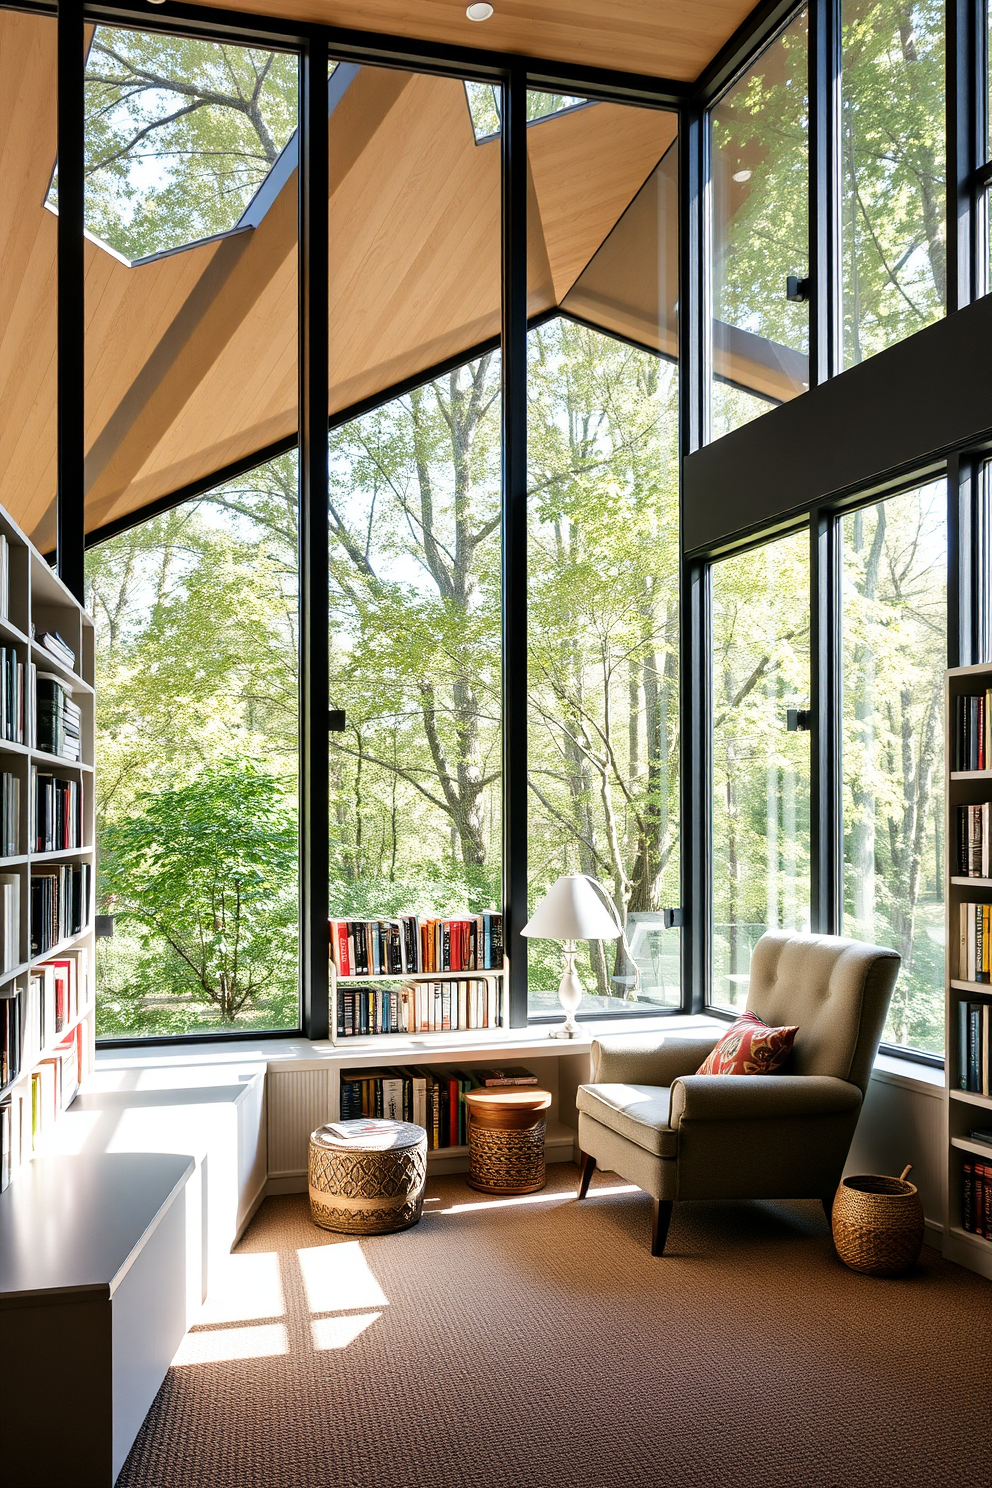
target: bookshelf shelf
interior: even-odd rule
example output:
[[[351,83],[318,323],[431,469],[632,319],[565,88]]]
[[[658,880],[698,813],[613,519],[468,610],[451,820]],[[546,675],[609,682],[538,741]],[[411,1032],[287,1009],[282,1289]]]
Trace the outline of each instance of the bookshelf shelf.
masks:
[[[92,764],[84,761],[74,760],[54,755],[33,748],[30,752],[32,759],[47,766],[56,766],[63,768],[76,769],[91,774],[95,768]]]
[[[93,1070],[95,1014],[92,986],[93,955],[92,886],[94,827],[94,649],[91,619],[48,563],[0,508],[0,594],[9,594],[10,612],[0,615],[0,645],[6,648],[2,681],[23,696],[23,741],[0,738],[0,772],[17,782],[5,845],[17,849],[0,861],[0,954],[17,957],[17,964],[0,974],[0,1039],[10,1039],[9,1057],[21,1067],[0,1091],[0,1188],[31,1162],[72,1094],[69,1085]],[[38,774],[70,782],[69,800],[79,800],[77,848],[35,853]],[[37,637],[56,630],[77,659],[72,666],[50,654]],[[42,742],[63,746],[78,733],[80,760],[68,759],[37,746]],[[42,954],[32,954],[31,946],[46,933],[59,935],[58,941]],[[38,672],[50,674],[59,683],[38,681]],[[47,962],[66,962],[65,967],[44,971]],[[55,799],[65,802],[61,787],[55,787]],[[4,781],[4,803],[11,799]],[[63,933],[78,923],[78,933]]]
[[[977,1248],[979,1252],[984,1254],[988,1261],[992,1262],[992,1241],[956,1225],[951,1225],[950,1232],[954,1238]]]
[[[992,799],[992,769],[964,770],[952,768],[960,759],[957,736],[959,716],[967,716],[967,704],[958,704],[961,698],[985,697],[992,685],[992,664],[952,669],[946,675],[945,726],[946,945],[945,988],[946,1023],[945,1110],[947,1196],[944,1220],[944,1256],[992,1279],[992,1241],[963,1228],[964,1165],[969,1157],[992,1162],[992,1148],[967,1136],[968,1126],[979,1124],[969,1112],[992,1112],[992,1096],[959,1087],[975,1044],[974,1034],[992,997],[992,983],[975,981],[961,975],[961,942],[965,924],[977,925],[978,916],[967,922],[960,906],[987,903],[992,878],[964,876],[951,870],[960,866],[959,808],[980,806]],[[981,947],[978,928],[971,929],[969,962]],[[961,1014],[962,1005],[973,1003],[976,1010],[969,1017]],[[966,732],[974,728],[974,712],[964,726]],[[971,1084],[988,1084],[976,1078],[973,1061]],[[969,832],[975,830],[966,817]]]
[[[369,982],[422,982],[451,979],[461,979],[491,976],[502,977],[507,973],[505,967],[497,969],[424,972],[416,973],[412,972],[400,973],[341,976],[336,974],[336,982],[341,985],[359,985]]]
[[[977,1105],[987,1109],[992,1109],[992,1097],[985,1096],[978,1093],[959,1089],[949,1089],[949,1099],[960,1101],[966,1104]]]
[[[992,1145],[979,1142],[971,1138],[951,1137],[951,1144],[954,1148],[992,1159]]]

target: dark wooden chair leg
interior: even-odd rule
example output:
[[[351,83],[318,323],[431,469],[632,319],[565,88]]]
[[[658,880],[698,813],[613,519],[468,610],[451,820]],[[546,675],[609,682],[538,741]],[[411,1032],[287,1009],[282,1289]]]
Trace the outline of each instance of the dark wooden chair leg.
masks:
[[[596,1160],[587,1154],[583,1154],[580,1184],[577,1196],[580,1200],[586,1197],[591,1179],[596,1169]]]
[[[663,1255],[666,1243],[674,1205],[672,1201],[655,1200],[653,1207],[652,1241],[651,1250],[652,1256],[659,1257]]]

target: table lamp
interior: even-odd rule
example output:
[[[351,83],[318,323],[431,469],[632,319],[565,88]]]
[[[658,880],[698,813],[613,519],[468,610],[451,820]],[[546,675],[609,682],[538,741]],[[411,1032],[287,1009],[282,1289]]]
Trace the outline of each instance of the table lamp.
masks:
[[[538,904],[531,918],[521,931],[523,936],[562,941],[566,965],[559,987],[559,1000],[567,1016],[563,1027],[552,1032],[551,1037],[570,1038],[581,1032],[574,1016],[584,994],[575,968],[578,940],[614,940],[623,937],[623,929],[616,910],[605,888],[589,875],[569,874],[559,878]]]

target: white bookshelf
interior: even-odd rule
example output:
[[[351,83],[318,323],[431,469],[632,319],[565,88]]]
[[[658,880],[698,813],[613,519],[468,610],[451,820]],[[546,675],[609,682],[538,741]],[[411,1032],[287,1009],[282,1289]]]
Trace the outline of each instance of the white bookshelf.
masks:
[[[19,780],[18,852],[0,859],[0,873],[18,875],[20,912],[18,964],[0,971],[0,999],[20,995],[23,1014],[29,976],[50,961],[85,949],[89,976],[79,979],[79,1008],[27,1063],[23,1056],[17,1075],[0,1089],[0,1100],[11,1099],[14,1140],[12,1179],[49,1143],[50,1129],[32,1130],[32,1074],[82,1027],[82,1070],[84,1077],[93,1068],[95,1039],[93,906],[95,892],[94,813],[94,636],[91,618],[13,521],[0,508],[0,532],[8,543],[9,573],[7,613],[0,616],[0,646],[12,647],[25,671],[24,701],[25,725],[23,740],[0,738],[0,769]],[[91,865],[90,900],[81,931],[40,952],[32,951],[31,892],[32,870],[61,864]],[[82,845],[65,851],[35,851],[35,778],[38,772],[83,783]],[[29,662],[62,681],[80,709],[80,760],[67,760],[36,747],[36,692],[27,682]],[[47,631],[57,631],[76,655],[75,668],[49,653],[36,638]]]
[[[965,1230],[962,1223],[962,1167],[969,1156],[992,1162],[992,1149],[969,1136],[972,1127],[992,1127],[992,1097],[961,1089],[958,1026],[959,1002],[992,1002],[992,984],[967,981],[959,966],[960,906],[963,902],[992,903],[992,879],[962,876],[958,872],[958,807],[992,800],[992,771],[952,770],[955,757],[955,699],[961,695],[977,695],[992,686],[992,664],[952,669],[947,673],[945,707],[945,755],[946,935],[945,980],[946,1031],[945,1086],[947,1190],[943,1248],[945,1257],[992,1279],[992,1242]]]

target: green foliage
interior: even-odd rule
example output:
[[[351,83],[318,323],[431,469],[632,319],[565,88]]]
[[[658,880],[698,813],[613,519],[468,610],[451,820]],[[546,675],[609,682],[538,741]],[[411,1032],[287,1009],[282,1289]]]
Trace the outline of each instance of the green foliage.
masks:
[[[154,951],[157,965],[162,942],[170,952],[167,979],[169,993],[208,1007],[219,1023],[234,1023],[246,1009],[253,1010],[282,983],[295,984],[297,910],[295,889],[297,842],[295,816],[284,806],[276,780],[244,759],[207,767],[190,784],[141,794],[133,816],[107,827],[102,836],[103,888],[108,908],[126,925],[140,926],[142,951]]]
[[[96,29],[87,61],[85,87],[86,228],[130,259],[185,244],[234,226],[297,125],[297,63],[295,57],[249,48],[101,26]]]

